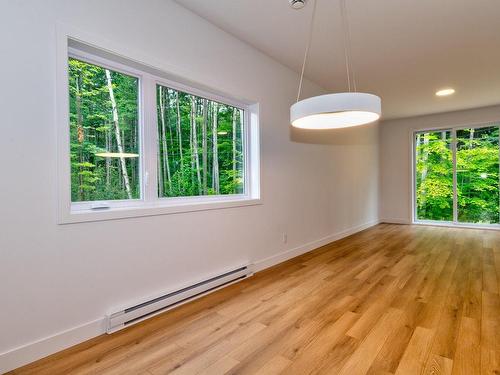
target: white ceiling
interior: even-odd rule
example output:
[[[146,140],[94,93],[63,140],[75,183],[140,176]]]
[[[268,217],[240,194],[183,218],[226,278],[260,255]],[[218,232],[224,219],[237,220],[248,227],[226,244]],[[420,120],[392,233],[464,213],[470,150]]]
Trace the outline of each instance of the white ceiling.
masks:
[[[347,0],[351,32],[353,63],[355,70],[358,90],[376,93],[382,97],[384,118],[395,118],[500,104],[500,0]],[[224,30],[253,46],[296,71],[300,71],[312,6],[311,0],[304,9],[298,11],[290,8],[287,0],[175,0],[180,4]],[[327,89],[335,92],[347,90],[342,39],[339,0],[318,0],[317,12],[309,60],[305,76]],[[433,93],[438,89],[450,86],[456,89],[456,95],[439,99]]]

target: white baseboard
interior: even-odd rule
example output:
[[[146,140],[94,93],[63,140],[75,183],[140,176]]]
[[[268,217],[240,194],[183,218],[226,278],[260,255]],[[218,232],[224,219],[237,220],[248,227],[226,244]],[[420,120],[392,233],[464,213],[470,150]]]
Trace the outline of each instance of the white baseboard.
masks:
[[[0,374],[1,374],[50,355],[105,333],[105,317],[92,321],[39,340],[10,350],[0,354]]]
[[[334,234],[329,235],[318,240],[313,241],[295,248],[287,250],[283,252],[264,259],[259,261],[254,262],[255,272],[260,271],[293,258],[308,252],[332,242],[356,233],[372,226],[376,225],[381,221],[375,220],[370,222],[354,227],[345,230]]]
[[[382,218],[384,219],[380,219],[380,223],[397,224],[411,224],[411,222],[409,219],[395,218]]]
[[[0,354],[0,374],[7,372],[80,343],[105,333],[106,331],[105,322],[105,318],[103,317],[42,339],[10,350]],[[260,271],[300,255],[332,242],[366,229],[379,223],[378,219],[322,238],[258,261],[254,262],[255,272]]]

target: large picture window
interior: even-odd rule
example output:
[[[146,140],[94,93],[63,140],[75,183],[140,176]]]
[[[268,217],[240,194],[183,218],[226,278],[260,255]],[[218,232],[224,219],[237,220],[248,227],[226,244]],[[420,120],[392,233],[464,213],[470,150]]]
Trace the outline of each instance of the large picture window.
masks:
[[[500,224],[499,163],[500,152],[499,145],[499,125],[495,124],[485,126],[465,127],[418,132],[414,133],[414,221],[439,221],[457,224],[490,225],[496,225]]]
[[[259,163],[257,106],[203,90],[169,79],[166,74],[135,62],[128,63],[123,57],[116,58],[95,48],[68,39],[66,60],[59,72],[66,96],[60,107],[60,193],[61,205],[60,222],[76,222],[249,205],[259,203]]]

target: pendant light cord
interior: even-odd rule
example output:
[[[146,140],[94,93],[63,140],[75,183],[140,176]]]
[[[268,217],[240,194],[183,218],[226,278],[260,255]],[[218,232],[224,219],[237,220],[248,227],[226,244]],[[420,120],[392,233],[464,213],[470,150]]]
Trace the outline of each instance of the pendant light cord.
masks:
[[[340,6],[342,22],[343,41],[344,47],[344,54],[347,78],[348,92],[357,92],[356,78],[354,70],[352,66],[351,38],[346,1],[347,0],[340,0]],[[300,99],[301,93],[302,92],[303,80],[310,47],[312,40],[312,36],[316,11],[317,0],[313,0],[313,8],[310,22],[308,38],[304,55],[300,78],[297,97],[297,103]],[[352,85],[351,82],[351,76],[352,78]]]
[[[340,0],[341,13],[342,23],[342,27],[344,43],[344,50],[347,79],[348,89],[350,93],[352,91],[351,84],[351,74],[352,76],[352,86],[355,92],[357,91],[355,74],[351,64],[352,59],[351,46],[351,39],[347,8],[346,4],[346,0]]]
[[[302,67],[299,84],[297,98],[297,103],[300,99],[302,89],[304,73],[307,60],[311,43],[312,39],[312,35],[315,17],[317,0],[313,0],[313,7],[310,24],[309,29],[308,39],[304,55]]]

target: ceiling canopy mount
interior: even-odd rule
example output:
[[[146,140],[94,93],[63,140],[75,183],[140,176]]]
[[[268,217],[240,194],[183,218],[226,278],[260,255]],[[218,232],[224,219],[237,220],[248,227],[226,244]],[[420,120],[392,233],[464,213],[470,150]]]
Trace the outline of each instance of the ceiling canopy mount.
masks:
[[[292,8],[298,10],[298,9],[302,9],[306,4],[306,0],[289,0],[289,3]]]

